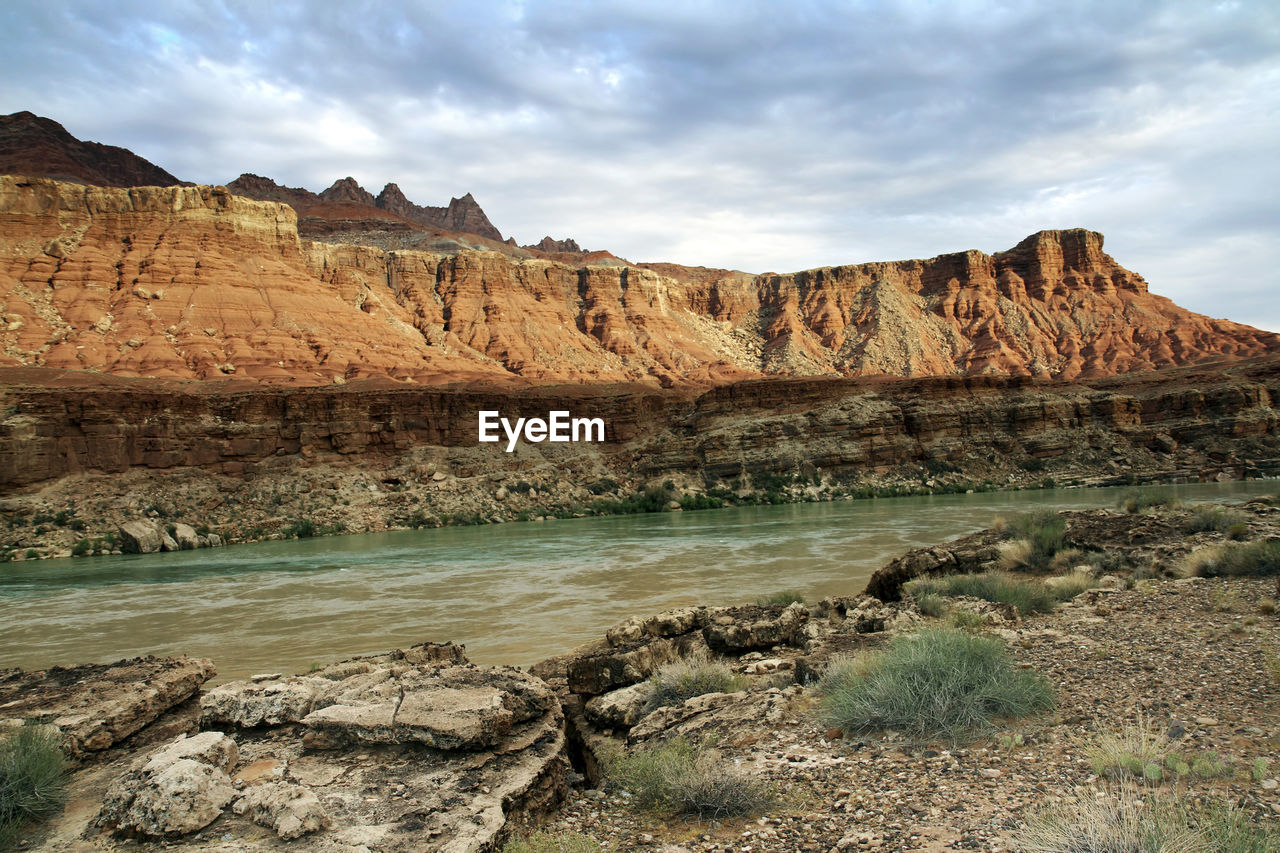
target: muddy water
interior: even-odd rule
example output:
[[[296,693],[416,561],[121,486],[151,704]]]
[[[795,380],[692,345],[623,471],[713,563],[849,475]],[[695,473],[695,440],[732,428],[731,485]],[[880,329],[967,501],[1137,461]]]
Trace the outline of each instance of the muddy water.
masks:
[[[935,543],[988,526],[994,516],[1036,507],[1066,508],[1113,507],[1123,489],[1014,492],[855,501],[412,531],[242,545],[192,552],[14,563],[0,567],[0,666],[30,668],[183,652],[215,659],[221,680],[267,671],[300,671],[312,665],[428,640],[462,642],[475,662],[527,664],[597,636],[621,618],[691,603],[733,604],[783,589],[796,589],[812,601],[828,595],[859,593],[872,571],[908,548]],[[1159,487],[1187,502],[1237,499],[1279,491],[1280,484],[1265,481]]]

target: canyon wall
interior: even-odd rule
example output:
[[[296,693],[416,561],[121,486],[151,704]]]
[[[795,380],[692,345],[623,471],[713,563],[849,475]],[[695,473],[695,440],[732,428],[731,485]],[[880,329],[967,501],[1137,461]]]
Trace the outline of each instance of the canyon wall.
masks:
[[[1004,377],[948,377],[893,381],[826,379],[749,381],[715,389],[698,396],[632,387],[566,387],[529,390],[388,388],[264,389],[231,393],[158,389],[138,381],[120,381],[89,388],[46,384],[10,384],[0,391],[0,493],[87,472],[165,471],[186,468],[237,476],[262,463],[302,466],[339,461],[373,471],[394,468],[416,449],[435,448],[470,469],[469,476],[528,470],[569,455],[590,455],[593,466],[639,482],[690,474],[708,483],[768,473],[853,477],[886,474],[907,465],[983,478],[1038,460],[1029,470],[1057,461],[1059,472],[1086,477],[1120,475],[1136,461],[1149,470],[1193,470],[1246,462],[1251,469],[1280,455],[1275,401],[1280,393],[1280,360],[1272,359],[1207,370],[1169,370],[1158,382],[1118,378],[1068,383]],[[515,454],[477,441],[477,412],[496,409],[509,418],[543,416],[556,408],[606,420],[606,442],[589,445],[522,444]]]
[[[1102,252],[1102,235],[1082,230],[1040,232],[1004,253],[963,252],[929,259],[826,268],[785,275],[720,274],[673,276],[611,260],[583,266],[485,251],[395,251],[298,239],[295,211],[279,202],[254,202],[211,187],[103,188],[16,177],[0,177],[0,365],[78,369],[123,376],[321,385],[373,376],[436,386],[459,381],[501,383],[643,383],[651,386],[705,388],[761,376],[1017,374],[1072,379],[1190,364],[1209,357],[1244,358],[1280,352],[1280,336],[1189,312],[1147,291],[1146,283]]]

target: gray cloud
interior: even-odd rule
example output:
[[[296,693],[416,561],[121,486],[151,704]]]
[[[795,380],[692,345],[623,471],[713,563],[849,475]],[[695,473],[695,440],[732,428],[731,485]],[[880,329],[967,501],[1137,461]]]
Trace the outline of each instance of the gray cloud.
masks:
[[[1280,6],[1269,2],[1167,3],[661,2],[352,3],[306,2],[10,2],[0,12],[9,39],[0,63],[0,111],[27,109],[59,120],[78,136],[127,146],[184,178],[217,184],[248,170],[317,190],[350,173],[373,191],[394,180],[419,203],[436,204],[471,190],[502,231],[528,243],[548,232],[631,258],[778,271],[974,248],[999,251],[1039,228],[1084,226],[1105,232],[1113,256],[1146,276],[1155,290],[1197,310],[1280,330],[1280,305],[1273,307],[1280,256],[1280,210],[1271,189],[1280,184]]]

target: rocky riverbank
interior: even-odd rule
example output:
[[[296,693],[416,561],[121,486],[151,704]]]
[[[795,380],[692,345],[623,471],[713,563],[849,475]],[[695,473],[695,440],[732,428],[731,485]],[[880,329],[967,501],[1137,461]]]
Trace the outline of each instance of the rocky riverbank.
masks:
[[[1183,577],[1192,566],[1212,574],[1228,549],[1280,539],[1280,510],[1268,499],[1222,509],[1132,505],[1133,512],[1071,511],[1029,529],[1022,520],[904,555],[883,568],[866,593],[809,604],[798,602],[688,608],[624,621],[593,643],[522,670],[471,666],[458,646],[429,644],[292,675],[266,673],[201,691],[213,668],[209,661],[155,659],[0,676],[0,716],[54,726],[75,759],[68,805],[56,818],[28,834],[21,848],[61,853],[107,850],[495,850],[536,828],[555,837],[590,836],[606,849],[655,851],[1010,850],[1029,817],[1043,808],[1068,809],[1116,794],[1116,783],[1098,758],[1100,744],[1141,727],[1164,743],[1159,774],[1140,767],[1138,793],[1196,804],[1229,803],[1260,827],[1280,816],[1280,637],[1275,577]],[[1042,674],[1054,694],[1054,709],[973,732],[957,741],[836,730],[824,714],[821,678],[834,661],[884,648],[895,639],[940,622],[999,639],[1017,666]],[[617,754],[688,742],[725,775],[744,774],[771,787],[772,797],[745,817],[688,818],[638,807],[636,792],[608,778]],[[928,598],[911,580],[985,575],[1001,567],[1058,593],[1062,603],[1041,612],[969,597]],[[652,677],[677,664],[698,665],[715,662],[732,675],[723,688],[654,707]],[[1021,546],[1029,532],[1057,531],[1042,563]]]
[[[1067,383],[1004,377],[948,377],[908,380],[823,378],[743,382],[696,395],[621,387],[482,390],[361,387],[229,391],[219,388],[11,370],[0,394],[0,560],[89,555],[126,549],[124,526],[144,519],[162,531],[182,525],[227,543],[297,536],[576,517],[587,515],[1012,488],[1243,479],[1280,473],[1280,424],[1272,404],[1280,393],[1280,361],[1272,359]],[[600,444],[521,444],[512,454],[475,440],[479,408],[533,416],[558,408],[603,417],[608,439]]]

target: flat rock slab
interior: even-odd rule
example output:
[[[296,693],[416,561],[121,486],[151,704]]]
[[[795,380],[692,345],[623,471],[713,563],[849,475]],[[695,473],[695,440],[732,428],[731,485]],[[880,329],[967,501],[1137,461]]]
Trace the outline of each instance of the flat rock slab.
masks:
[[[56,726],[62,733],[67,751],[76,756],[105,749],[135,733],[167,711],[194,695],[205,681],[216,673],[209,659],[182,657],[172,658],[143,657],[107,664],[52,668],[48,670],[26,672],[16,669],[0,671],[0,724],[14,724],[30,719]]]

